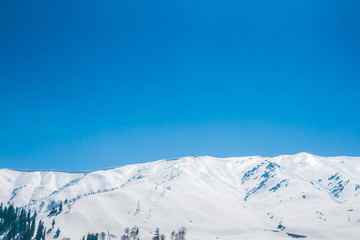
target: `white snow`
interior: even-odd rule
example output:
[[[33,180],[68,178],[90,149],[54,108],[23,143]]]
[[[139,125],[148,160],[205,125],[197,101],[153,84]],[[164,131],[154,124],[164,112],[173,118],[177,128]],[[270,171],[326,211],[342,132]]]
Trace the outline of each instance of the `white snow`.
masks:
[[[39,217],[45,220],[45,225],[49,229],[54,218],[61,231],[60,239],[66,237],[77,240],[89,232],[111,231],[119,239],[125,228],[137,225],[140,229],[141,239],[150,239],[156,227],[160,228],[161,233],[169,235],[171,231],[184,226],[188,229],[187,240],[203,239],[292,239],[286,233],[305,235],[310,239],[357,239],[360,235],[360,158],[352,157],[321,157],[306,153],[273,157],[262,157],[258,156],[231,158],[215,158],[206,156],[181,158],[169,161],[165,160],[85,173],[73,173],[50,171],[17,171],[6,169],[0,169],[0,202],[24,206],[40,212]],[[48,217],[50,205],[66,199],[71,202],[63,205],[63,212],[53,217]],[[277,228],[280,223],[286,228],[282,231]]]

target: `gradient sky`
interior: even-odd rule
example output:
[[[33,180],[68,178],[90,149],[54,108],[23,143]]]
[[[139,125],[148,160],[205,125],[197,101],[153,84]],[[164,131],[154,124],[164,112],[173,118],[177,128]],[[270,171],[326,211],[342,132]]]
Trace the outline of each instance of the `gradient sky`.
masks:
[[[232,1],[192,0],[173,1],[165,0],[144,1],[138,0],[80,1],[76,0],[46,1],[1,0],[0,5],[0,168],[37,169],[88,170],[190,155],[234,156],[291,154],[304,151],[323,156],[344,155],[360,156],[360,1],[303,0],[299,1],[237,0]]]

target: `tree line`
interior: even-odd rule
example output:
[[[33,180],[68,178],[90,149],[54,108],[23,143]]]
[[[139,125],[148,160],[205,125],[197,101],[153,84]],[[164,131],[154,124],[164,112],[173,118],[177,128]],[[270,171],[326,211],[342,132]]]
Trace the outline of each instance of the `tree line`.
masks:
[[[132,228],[125,228],[124,234],[120,237],[120,240],[140,240],[139,229],[136,225]],[[88,233],[85,237],[85,234],[82,239],[83,240],[111,240],[111,238],[115,238],[117,237],[112,234],[108,233],[107,235],[103,232],[99,233]],[[187,231],[186,227],[181,227],[177,232],[173,231],[170,236],[170,240],[186,240],[185,236]],[[154,235],[151,240],[166,240],[166,235],[160,233],[160,229],[156,228]]]
[[[45,240],[46,236],[55,228],[55,219],[53,219],[51,228],[47,231],[42,220],[37,221],[37,212],[21,207],[14,207],[13,203],[6,206],[0,203],[0,237],[3,240]],[[124,233],[120,238],[120,240],[140,240],[140,232],[139,227],[135,226],[131,228],[126,227]],[[89,233],[83,236],[82,240],[111,240],[117,238],[113,234],[101,232],[102,233]],[[169,240],[185,240],[186,231],[187,231],[185,227],[181,227],[177,232],[173,231],[170,236]],[[156,228],[152,240],[166,240],[166,236],[160,233],[160,229]],[[54,214],[49,214],[48,218],[62,211],[62,204],[56,207],[49,211],[54,211]],[[60,234],[60,230],[59,228],[54,232],[53,238],[58,238]]]
[[[36,226],[36,219],[37,215],[36,211],[32,213],[31,211],[23,208],[16,207],[16,209],[13,204],[6,206],[4,206],[2,202],[0,205],[0,236],[3,236],[3,240],[30,240],[34,238],[36,240],[44,240],[46,232],[43,221],[39,220],[38,226]]]

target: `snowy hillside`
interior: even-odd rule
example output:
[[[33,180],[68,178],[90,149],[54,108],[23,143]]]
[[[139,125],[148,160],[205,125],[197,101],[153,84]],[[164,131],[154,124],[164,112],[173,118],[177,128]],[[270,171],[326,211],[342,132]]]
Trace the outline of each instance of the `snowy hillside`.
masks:
[[[156,227],[166,234],[183,226],[188,229],[187,240],[195,240],[226,239],[230,240],[243,239],[289,239],[305,236],[309,239],[359,239],[360,233],[360,158],[348,157],[321,157],[305,153],[273,157],[240,157],[236,158],[186,157],[174,160],[165,160],[85,173],[72,173],[48,171],[16,171],[0,168],[0,202],[24,206],[38,211],[45,224],[49,228],[53,219],[61,230],[60,238],[79,239],[88,232],[105,232],[109,231],[119,237],[126,227],[137,225],[140,229],[141,239],[150,239]],[[52,209],[58,209],[60,201],[63,206],[61,212],[48,216]]]

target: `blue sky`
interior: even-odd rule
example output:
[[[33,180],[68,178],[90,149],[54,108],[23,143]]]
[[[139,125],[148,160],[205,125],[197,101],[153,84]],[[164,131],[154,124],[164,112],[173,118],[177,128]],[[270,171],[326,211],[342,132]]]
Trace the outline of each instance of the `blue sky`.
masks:
[[[27,1],[5,0],[0,2],[0,168],[53,169],[77,170],[94,169],[189,155],[233,156],[290,154],[304,151],[326,156],[339,155],[360,156],[360,14],[360,1],[267,1],[263,0],[243,1],[161,1],[127,1],[123,0],[103,1]]]

